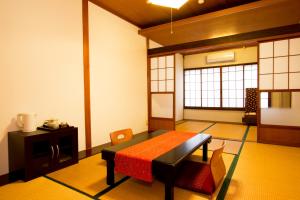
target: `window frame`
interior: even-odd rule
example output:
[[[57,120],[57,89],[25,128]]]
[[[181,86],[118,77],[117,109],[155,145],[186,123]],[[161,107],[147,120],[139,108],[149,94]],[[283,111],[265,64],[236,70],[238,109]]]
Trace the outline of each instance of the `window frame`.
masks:
[[[243,66],[243,91],[246,91],[245,90],[245,66],[248,65],[257,65],[257,85],[258,87],[259,77],[258,79],[259,72],[258,74],[259,70],[258,62],[253,62],[249,63],[243,63],[239,64],[223,65],[217,66],[201,67],[189,68],[185,68],[183,74],[183,101],[184,109],[206,110],[220,110],[239,111],[245,111],[245,92],[243,92],[244,106],[244,107],[240,108],[228,107],[223,107],[223,85],[222,81],[223,67],[230,67]],[[193,70],[197,70],[208,69],[211,68],[219,68],[220,70],[220,107],[203,107],[189,106],[185,106],[185,71]],[[201,96],[201,104],[202,102],[202,94]],[[202,93],[202,86],[201,88],[201,95]]]

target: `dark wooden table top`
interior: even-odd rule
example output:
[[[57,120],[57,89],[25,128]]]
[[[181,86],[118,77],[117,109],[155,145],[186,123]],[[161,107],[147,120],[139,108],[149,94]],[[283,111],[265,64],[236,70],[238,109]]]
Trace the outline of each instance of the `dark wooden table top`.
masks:
[[[205,143],[206,143],[211,139],[211,135],[203,133],[198,133],[198,134],[184,142],[178,146],[167,152],[157,158],[153,160],[153,163],[163,163],[166,165],[172,165],[174,166],[178,164],[183,159],[187,156],[193,152],[198,148]],[[116,152],[126,148],[142,142],[163,134],[167,132],[169,132],[165,130],[160,130],[149,133],[146,132],[135,136],[132,140],[113,146],[105,148],[101,151],[102,155],[102,158],[106,160],[113,160],[115,156]]]

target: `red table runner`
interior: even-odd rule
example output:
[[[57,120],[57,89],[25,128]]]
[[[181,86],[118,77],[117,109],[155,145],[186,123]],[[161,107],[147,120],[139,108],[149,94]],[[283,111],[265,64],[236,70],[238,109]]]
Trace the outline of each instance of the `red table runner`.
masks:
[[[175,147],[179,145],[196,135],[198,133],[185,132],[171,131],[166,133],[146,141],[140,143],[117,152],[115,158],[115,171],[147,182],[153,182],[152,171],[152,160],[169,151]]]

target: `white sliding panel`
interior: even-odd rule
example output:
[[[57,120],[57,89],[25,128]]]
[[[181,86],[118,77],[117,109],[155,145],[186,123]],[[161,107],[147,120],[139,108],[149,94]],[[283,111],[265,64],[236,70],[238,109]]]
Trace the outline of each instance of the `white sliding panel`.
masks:
[[[296,55],[300,54],[300,38],[296,38],[294,39],[290,39],[290,45],[289,54],[292,55]]]
[[[259,48],[259,57],[262,58],[268,58],[273,57],[273,42],[269,42],[265,43],[260,43]]]
[[[173,94],[152,94],[152,102],[151,106],[152,108],[151,113],[152,111],[152,117],[163,118],[173,118]]]
[[[274,89],[288,89],[288,73],[283,73],[285,74],[274,74]]]
[[[274,44],[274,57],[283,56],[287,56],[289,52],[288,51],[288,47],[289,49],[288,44],[289,46],[288,42],[290,41],[286,40],[281,40],[279,41],[275,41]]]
[[[273,74],[267,74],[265,75],[260,75],[260,79],[259,83],[261,91],[262,90],[272,90],[273,88]]]

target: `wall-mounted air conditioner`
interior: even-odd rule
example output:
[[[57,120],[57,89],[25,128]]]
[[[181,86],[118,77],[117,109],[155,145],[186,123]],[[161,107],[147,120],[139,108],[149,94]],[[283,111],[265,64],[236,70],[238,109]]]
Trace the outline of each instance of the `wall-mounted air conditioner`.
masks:
[[[206,56],[206,60],[207,64],[216,63],[226,62],[230,62],[235,60],[235,53],[232,51],[225,51],[227,52],[223,52],[213,53]]]

